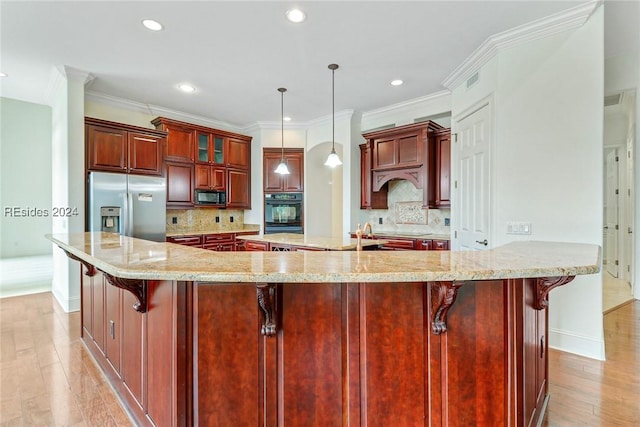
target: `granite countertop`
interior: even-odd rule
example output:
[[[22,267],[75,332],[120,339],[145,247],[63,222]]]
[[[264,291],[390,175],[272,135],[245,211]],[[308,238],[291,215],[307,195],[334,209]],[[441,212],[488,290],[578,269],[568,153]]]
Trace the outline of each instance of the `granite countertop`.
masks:
[[[302,234],[288,233],[277,233],[273,234],[244,236],[238,236],[237,239],[284,244],[289,245],[340,251],[345,250],[355,250],[357,245],[357,239],[348,237],[341,238],[337,237],[319,237],[307,236]],[[362,246],[377,246],[388,242],[384,240],[362,239]]]
[[[258,232],[260,232],[260,225],[245,224],[245,225],[235,228],[222,229],[218,228],[190,229],[184,229],[169,231],[166,232],[166,237],[171,237],[191,235],[223,234],[228,233]]]
[[[89,232],[83,233],[46,235],[48,239],[70,254],[111,275],[132,279],[201,281],[208,282],[287,283],[342,282],[409,282],[496,279],[513,278],[569,276],[596,273],[600,270],[601,254],[599,245],[555,242],[515,242],[497,248],[481,251],[313,251],[287,252],[216,252],[169,243],[153,242],[110,233]]]

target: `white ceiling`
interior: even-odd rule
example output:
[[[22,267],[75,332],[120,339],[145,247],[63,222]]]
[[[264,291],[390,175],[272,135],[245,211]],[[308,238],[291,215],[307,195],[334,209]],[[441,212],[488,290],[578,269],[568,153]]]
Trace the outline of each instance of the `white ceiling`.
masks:
[[[87,90],[221,121],[237,126],[244,126],[260,121],[280,121],[280,95],[276,89],[285,86],[285,114],[299,122],[327,116],[331,111],[331,72],[327,67],[331,62],[341,65],[335,75],[335,110],[368,111],[442,91],[444,79],[490,36],[585,3],[585,1],[307,1],[287,2],[265,1],[135,1],[115,2],[111,1],[43,2],[1,0],[0,5],[0,70],[10,76],[1,79],[0,94],[5,97],[45,104],[53,68],[64,65],[90,73],[94,78]],[[605,20],[607,56],[640,49],[640,25],[638,1],[606,1]],[[307,13],[307,20],[300,25],[287,22],[283,13],[296,4]],[[143,18],[152,18],[164,24],[163,32],[150,32],[139,23]],[[198,89],[194,94],[183,94],[175,88],[180,82],[189,82]],[[388,82],[397,78],[404,79],[404,86],[392,87]]]

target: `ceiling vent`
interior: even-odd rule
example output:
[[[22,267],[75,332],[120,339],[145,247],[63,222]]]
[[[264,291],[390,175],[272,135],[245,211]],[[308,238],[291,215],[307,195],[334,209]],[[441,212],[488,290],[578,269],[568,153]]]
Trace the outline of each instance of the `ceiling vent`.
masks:
[[[622,94],[620,93],[616,94],[607,96],[604,97],[604,105],[605,107],[612,106],[620,104]]]
[[[479,73],[477,70],[466,82],[466,88],[469,89],[479,81]]]

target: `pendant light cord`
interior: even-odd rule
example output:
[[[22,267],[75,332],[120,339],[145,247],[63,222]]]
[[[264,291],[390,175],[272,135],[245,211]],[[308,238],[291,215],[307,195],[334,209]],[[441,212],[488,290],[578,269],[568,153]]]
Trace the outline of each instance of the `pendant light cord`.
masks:
[[[332,153],[335,153],[335,70],[339,68],[339,64],[331,64],[327,67],[332,71]]]
[[[281,163],[284,163],[284,113],[283,100],[284,92],[288,89],[284,88],[278,88],[278,90],[281,94]]]

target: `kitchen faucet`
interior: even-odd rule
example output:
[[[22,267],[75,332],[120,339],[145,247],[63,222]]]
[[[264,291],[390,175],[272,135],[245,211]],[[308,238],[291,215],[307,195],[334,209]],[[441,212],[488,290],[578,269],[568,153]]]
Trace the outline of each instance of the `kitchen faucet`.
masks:
[[[369,231],[368,233],[368,237],[373,237],[372,228],[371,224],[368,222],[366,222],[363,229],[361,229],[361,225],[359,224],[358,223],[356,233],[357,241],[356,250],[359,251],[363,250],[362,245],[362,234],[367,231],[367,227]]]

